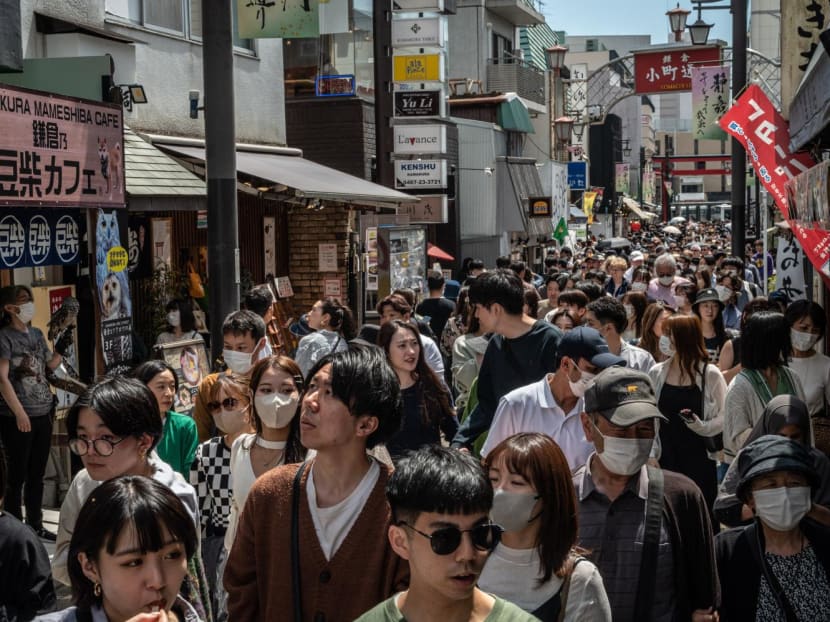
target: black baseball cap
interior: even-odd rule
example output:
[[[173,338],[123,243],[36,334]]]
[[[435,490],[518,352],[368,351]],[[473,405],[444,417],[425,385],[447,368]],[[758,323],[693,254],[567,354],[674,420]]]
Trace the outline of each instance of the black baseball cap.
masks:
[[[762,475],[773,472],[786,471],[802,473],[806,476],[811,487],[816,488],[819,484],[819,477],[808,449],[801,443],[779,435],[765,435],[751,442],[740,451],[736,459],[738,463],[738,471],[741,478],[735,493],[739,498],[744,499],[752,480]]]
[[[585,359],[598,368],[603,369],[613,366],[626,365],[625,359],[611,353],[605,340],[596,329],[584,325],[564,333],[560,341],[557,352],[560,359],[565,356],[577,361],[581,358]]]
[[[657,418],[669,421],[659,411],[654,390],[648,375],[637,370],[625,367],[609,367],[596,376],[592,385],[587,388],[584,398],[584,410],[589,413],[597,412],[614,425],[628,427],[644,420]]]
[[[721,307],[724,307],[723,303],[720,298],[716,289],[712,288],[706,288],[699,291],[693,304],[695,306],[703,302],[711,301],[718,302]]]

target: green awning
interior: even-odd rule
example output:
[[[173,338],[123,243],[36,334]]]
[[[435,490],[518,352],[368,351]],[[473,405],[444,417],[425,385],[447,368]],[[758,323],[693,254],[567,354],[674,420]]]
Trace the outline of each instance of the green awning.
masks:
[[[531,121],[528,109],[518,96],[513,95],[499,105],[497,116],[497,122],[504,130],[528,133],[535,133]]]

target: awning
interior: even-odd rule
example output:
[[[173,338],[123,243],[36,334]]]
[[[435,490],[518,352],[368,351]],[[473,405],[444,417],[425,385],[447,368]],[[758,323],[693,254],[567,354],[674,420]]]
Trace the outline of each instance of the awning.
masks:
[[[642,220],[651,220],[657,218],[656,214],[643,210],[637,201],[628,197],[623,197],[623,203],[625,207],[635,214],[636,217]]]
[[[527,107],[515,93],[508,93],[504,102],[500,103],[497,113],[497,123],[505,130],[527,133],[535,133],[533,128]]]
[[[552,217],[529,217],[529,198],[545,196],[535,159],[512,157],[499,157],[496,162],[507,166],[499,166],[499,207],[507,212],[511,203],[516,211],[511,215],[503,214],[501,223],[507,231],[514,231],[518,229],[515,225],[520,223],[524,231],[532,236],[542,235],[548,236],[554,232]]]
[[[440,261],[445,261],[449,262],[454,261],[454,257],[448,253],[432,243],[428,243],[427,248],[427,256],[431,257]]]
[[[55,34],[78,33],[127,44],[144,43],[144,42],[108,29],[95,27],[84,23],[56,17],[42,11],[34,10],[35,25],[38,32],[46,35]]]
[[[793,98],[789,111],[790,149],[794,151],[800,150],[815,139],[830,124],[830,59],[822,44],[816,46],[810,63]]]
[[[124,127],[124,137],[125,185],[128,198],[128,208],[132,211],[191,211],[206,209],[206,186],[204,181],[189,171],[175,160],[138,136],[130,128]]]
[[[286,186],[296,197],[334,201],[366,206],[396,206],[402,203],[413,203],[419,200],[417,196],[403,193],[359,178],[289,153],[296,150],[284,150],[277,152],[256,150],[256,146],[251,146],[249,151],[237,145],[236,164],[237,171],[272,184]],[[153,143],[170,152],[203,162],[205,158],[204,146],[187,146],[165,142],[163,138],[153,137]]]
[[[575,206],[570,206],[569,211],[569,216],[568,221],[574,221],[580,223],[587,222],[587,216],[582,209]]]

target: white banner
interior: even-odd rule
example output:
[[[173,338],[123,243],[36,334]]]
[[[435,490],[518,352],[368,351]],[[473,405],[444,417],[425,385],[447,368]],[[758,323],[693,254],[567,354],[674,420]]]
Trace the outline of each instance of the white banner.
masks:
[[[789,240],[782,237],[777,238],[776,269],[776,289],[785,293],[791,301],[805,299],[807,291],[804,273],[804,266],[805,256],[803,250],[795,236],[788,234]]]
[[[446,125],[434,124],[432,125],[397,125],[393,128],[394,138],[394,154],[440,154],[446,152]]]

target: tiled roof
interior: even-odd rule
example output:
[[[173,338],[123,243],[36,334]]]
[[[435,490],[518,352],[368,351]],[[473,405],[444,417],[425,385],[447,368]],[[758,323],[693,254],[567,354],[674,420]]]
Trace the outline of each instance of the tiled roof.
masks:
[[[172,158],[138,136],[130,128],[124,127],[124,145],[126,188],[128,196],[170,196],[207,197],[206,186],[204,181],[186,169]]]

